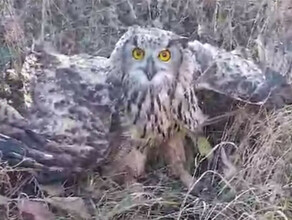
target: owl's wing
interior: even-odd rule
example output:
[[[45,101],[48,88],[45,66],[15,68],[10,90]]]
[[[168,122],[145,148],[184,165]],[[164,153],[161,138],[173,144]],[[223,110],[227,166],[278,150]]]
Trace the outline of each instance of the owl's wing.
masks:
[[[95,57],[83,54],[72,56],[62,55],[44,47],[41,47],[26,57],[26,60],[23,66],[22,75],[27,76],[25,86],[27,105],[27,115],[26,119],[34,130],[29,133],[41,144],[32,146],[26,146],[32,151],[30,158],[50,169],[59,167],[64,171],[79,171],[85,168],[102,164],[110,149],[109,142],[109,131],[111,127],[114,100],[109,96],[110,86],[106,81],[106,73],[108,70],[107,58]],[[47,156],[39,159],[38,154],[39,152]],[[19,138],[20,143],[27,145],[27,143],[23,143]]]
[[[225,95],[235,99],[249,103],[261,105],[266,103],[268,100],[277,106],[283,104],[283,102],[290,102],[292,99],[291,87],[287,83],[286,78],[279,73],[270,69],[262,70],[253,62],[249,59],[244,58],[236,51],[228,52],[222,49],[217,48],[208,44],[203,44],[197,41],[189,42],[189,48],[199,70],[194,73],[194,77],[196,89],[200,90],[201,89],[211,90]]]
[[[63,174],[69,170],[64,168],[58,167],[58,155],[53,151],[46,151],[45,148],[49,146],[48,141],[44,136],[33,131],[30,121],[24,117],[13,107],[5,100],[0,100],[0,162],[7,162],[13,166],[17,166],[33,168],[41,172],[43,175],[45,170],[55,174],[50,177],[55,178],[62,173]],[[49,167],[47,162],[52,160],[55,159],[55,167]],[[40,176],[39,180],[42,181],[43,177]],[[52,142],[49,144],[53,146]]]

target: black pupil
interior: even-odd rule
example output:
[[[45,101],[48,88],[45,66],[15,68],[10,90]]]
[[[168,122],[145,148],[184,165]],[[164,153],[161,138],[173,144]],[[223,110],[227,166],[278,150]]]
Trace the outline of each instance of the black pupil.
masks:
[[[165,52],[163,52],[162,55],[163,57],[167,57],[167,53]]]
[[[141,54],[142,54],[140,50],[137,50],[136,53],[137,56],[141,56]]]

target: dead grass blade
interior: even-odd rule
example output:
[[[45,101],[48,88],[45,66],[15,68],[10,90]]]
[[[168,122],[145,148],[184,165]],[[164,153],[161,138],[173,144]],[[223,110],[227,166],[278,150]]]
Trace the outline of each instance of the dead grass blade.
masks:
[[[11,200],[7,197],[0,195],[0,205],[7,205],[10,201]]]

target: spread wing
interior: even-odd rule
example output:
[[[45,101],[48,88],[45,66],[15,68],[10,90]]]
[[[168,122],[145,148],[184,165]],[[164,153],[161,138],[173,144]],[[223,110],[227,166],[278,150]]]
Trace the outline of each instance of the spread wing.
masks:
[[[63,171],[79,171],[92,165],[95,166],[102,164],[109,151],[109,131],[112,123],[113,103],[109,94],[110,86],[106,82],[106,73],[108,70],[107,58],[95,57],[83,54],[72,56],[70,57],[56,53],[52,50],[42,49],[27,56],[22,71],[22,75],[26,76],[25,87],[26,106],[27,110],[25,120],[19,113],[19,119],[27,123],[16,131],[8,132],[2,129],[9,137],[3,136],[0,142],[5,143],[10,146],[8,151],[4,150],[5,144],[0,147],[1,152],[6,152],[6,158],[13,158],[17,161],[25,160],[30,161],[29,165],[39,165],[50,170],[59,168]],[[15,110],[11,107],[12,112]],[[16,135],[20,133],[23,135]]]
[[[291,88],[288,84],[286,78],[279,73],[270,69],[262,70],[253,62],[249,59],[245,59],[236,51],[228,52],[210,45],[211,44],[203,44],[197,41],[189,42],[189,47],[200,71],[195,73],[195,84],[197,89],[202,89],[211,90],[228,96],[235,99],[249,103],[261,105],[266,103],[268,101],[278,106],[283,104],[283,102],[290,102],[292,97]]]

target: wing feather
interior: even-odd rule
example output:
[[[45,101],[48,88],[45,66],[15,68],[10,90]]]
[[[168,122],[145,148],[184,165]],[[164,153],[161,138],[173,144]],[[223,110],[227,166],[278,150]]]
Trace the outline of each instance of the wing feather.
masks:
[[[102,164],[106,158],[110,149],[109,140],[109,131],[112,124],[113,102],[110,96],[110,86],[106,81],[108,68],[107,59],[83,54],[72,56],[63,55],[45,47],[40,47],[26,57],[26,61],[23,66],[21,74],[25,80],[24,85],[26,108],[25,118],[18,112],[4,101],[0,101],[0,132],[5,135],[0,137],[0,149],[3,155],[2,159],[14,163],[19,163],[23,166],[37,167],[47,171],[61,173],[64,178],[66,173],[79,172],[84,169]]]
[[[31,91],[33,103],[29,110],[29,120],[32,121],[38,132],[47,136],[49,139],[57,142],[74,152],[81,158],[85,158],[88,163],[89,157],[97,163],[101,163],[109,150],[109,144],[108,135],[111,124],[111,119],[113,111],[112,102],[109,96],[109,86],[106,82],[106,74],[108,66],[106,58],[98,57],[82,54],[71,56],[62,55],[50,50],[43,50],[38,56],[38,60],[41,65],[40,70],[36,72],[35,80],[31,85]]]
[[[209,44],[203,44],[197,41],[189,42],[189,49],[191,50],[193,57],[197,63],[199,71],[195,71],[194,78],[196,89],[200,90],[202,89],[211,90],[228,96],[235,99],[249,103],[261,105],[266,103],[271,96],[283,88],[287,89],[288,86],[286,78],[279,73],[271,69],[261,70],[252,60],[243,58],[235,51],[228,52],[222,49],[219,49]],[[273,102],[277,100],[270,100]],[[291,101],[291,94],[290,99]]]

